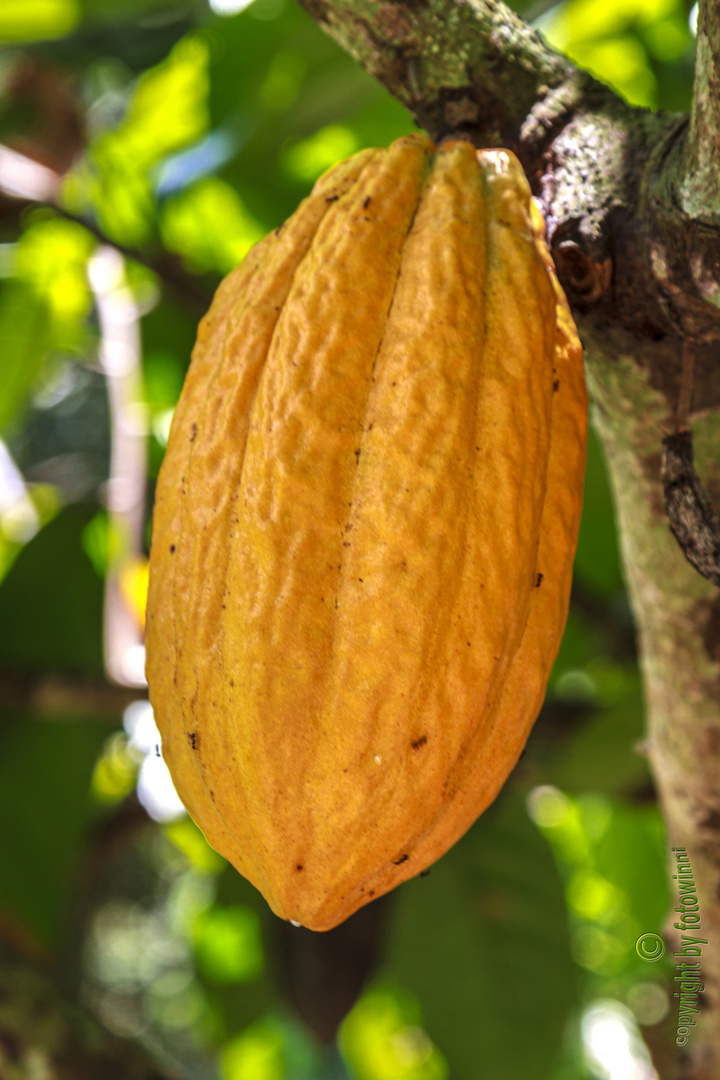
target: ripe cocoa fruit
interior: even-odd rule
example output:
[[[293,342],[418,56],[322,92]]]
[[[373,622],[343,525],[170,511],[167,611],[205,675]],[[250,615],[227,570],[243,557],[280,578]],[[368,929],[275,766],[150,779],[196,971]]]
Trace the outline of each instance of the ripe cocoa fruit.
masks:
[[[262,241],[223,282],[201,327],[159,479],[154,517],[147,625],[147,677],[166,760],[180,796],[211,844],[262,892],[276,914],[316,930],[328,929],[442,856],[492,801],[516,762],[540,707],[564,626],[582,501],[587,409],[580,343],[543,239],[544,227],[519,164],[507,150],[477,152],[464,140],[436,146],[425,136],[410,135],[383,149],[365,150],[330,170],[286,223]]]

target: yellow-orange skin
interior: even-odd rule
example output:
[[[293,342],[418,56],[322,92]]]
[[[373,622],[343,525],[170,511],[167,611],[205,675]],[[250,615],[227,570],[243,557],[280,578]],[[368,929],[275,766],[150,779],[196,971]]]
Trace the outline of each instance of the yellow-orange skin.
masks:
[[[147,626],[147,677],[165,757],[180,796],[211,844],[262,892],[276,914],[316,930],[327,930],[443,855],[492,801],[516,762],[540,707],[566,618],[584,480],[587,405],[580,344],[543,239],[543,224],[520,166],[507,150],[477,152],[463,140],[436,146],[424,135],[410,135],[384,149],[364,151],[329,171],[285,225],[259,243],[221,285],[201,327],[158,483],[153,532]]]

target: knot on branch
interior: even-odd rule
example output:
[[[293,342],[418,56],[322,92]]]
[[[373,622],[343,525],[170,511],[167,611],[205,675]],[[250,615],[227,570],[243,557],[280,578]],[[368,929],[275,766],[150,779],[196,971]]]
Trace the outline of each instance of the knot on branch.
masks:
[[[572,218],[561,223],[556,229],[552,237],[551,248],[559,278],[571,299],[587,305],[597,302],[609,289],[612,279],[612,263],[603,237],[588,236],[583,230],[583,219]]]

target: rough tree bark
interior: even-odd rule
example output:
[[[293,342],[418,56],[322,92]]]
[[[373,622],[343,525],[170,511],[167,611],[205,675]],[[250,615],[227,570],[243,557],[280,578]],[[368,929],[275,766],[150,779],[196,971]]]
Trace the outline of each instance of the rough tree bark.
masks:
[[[545,210],[551,247],[583,338],[594,420],[605,449],[617,506],[625,570],[638,628],[647,707],[647,750],[668,827],[669,847],[686,846],[698,891],[701,926],[705,1019],[684,1050],[660,1048],[663,1080],[718,1080],[720,1065],[720,594],[687,563],[669,530],[663,502],[660,469],[663,436],[673,430],[680,389],[683,342],[696,345],[695,382],[689,421],[694,431],[697,467],[717,505],[720,500],[720,125],[720,6],[713,0],[700,0],[695,91],[691,116],[657,114],[629,107],[608,89],[549,49],[537,34],[498,0],[299,0],[320,26],[405,105],[418,123],[437,139],[453,131],[467,134],[477,146],[506,146],[517,153]],[[671,952],[681,948],[672,913],[666,938]]]

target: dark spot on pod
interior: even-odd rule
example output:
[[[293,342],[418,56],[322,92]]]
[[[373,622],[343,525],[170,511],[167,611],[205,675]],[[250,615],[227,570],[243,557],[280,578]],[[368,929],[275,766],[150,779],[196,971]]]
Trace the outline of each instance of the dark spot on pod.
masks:
[[[171,554],[175,552],[176,548],[175,544],[171,544],[169,548],[169,550]]]
[[[190,439],[191,443],[195,440],[197,433],[197,423],[193,422],[191,426],[191,431],[192,433]]]
[[[372,890],[367,894],[371,897],[375,895],[375,891],[373,890]]]
[[[394,865],[398,866],[402,864],[407,861],[408,861],[409,857],[408,854],[403,854],[400,858],[399,860],[394,861]]]
[[[191,747],[191,749],[196,750],[198,749],[199,737],[196,732],[187,733],[187,737]]]
[[[553,390],[556,391],[559,389],[560,381],[559,379],[555,379],[553,383]]]
[[[411,743],[413,749],[416,750],[418,749],[427,743],[427,735],[422,735],[421,737]]]
[[[363,203],[363,208],[367,209],[371,201],[371,196],[367,196]]]
[[[359,461],[361,453],[361,449],[359,448],[355,450],[356,461],[356,465],[359,465]]]
[[[295,868],[298,872],[303,870],[304,868],[302,864],[297,864]]]
[[[334,196],[329,196],[325,198],[326,203],[331,203],[338,200],[340,196],[336,195],[332,195]]]
[[[543,580],[544,575],[540,572],[537,573],[536,583],[536,587],[540,586]]]

